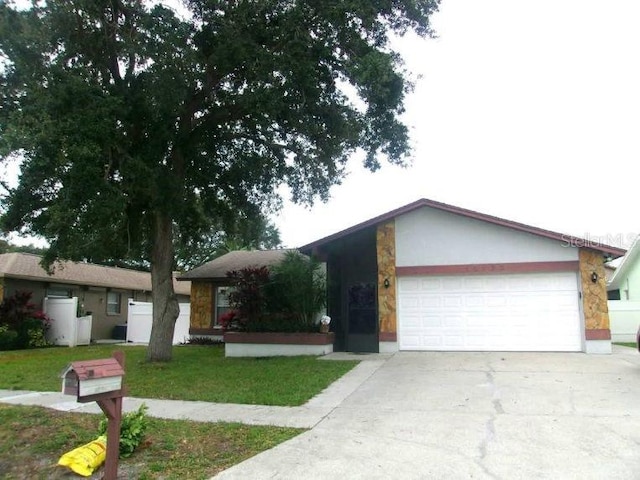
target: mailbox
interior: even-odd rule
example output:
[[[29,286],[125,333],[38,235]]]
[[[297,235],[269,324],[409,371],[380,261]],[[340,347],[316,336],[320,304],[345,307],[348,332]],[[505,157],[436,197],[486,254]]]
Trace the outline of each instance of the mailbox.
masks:
[[[79,361],[70,363],[62,373],[62,393],[66,395],[71,395],[76,396],[79,400],[85,397],[119,391],[122,389],[122,381],[124,374],[123,368],[116,358],[108,358],[95,360]]]

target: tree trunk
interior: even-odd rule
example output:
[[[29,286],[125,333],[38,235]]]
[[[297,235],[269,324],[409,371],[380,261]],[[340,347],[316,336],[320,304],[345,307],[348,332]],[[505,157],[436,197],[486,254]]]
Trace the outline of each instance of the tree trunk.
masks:
[[[172,357],[172,345],[175,323],[179,313],[179,305],[173,287],[173,276],[174,254],[171,218],[165,213],[156,213],[153,237],[153,245],[151,255],[151,268],[153,315],[151,335],[146,357],[147,361],[170,361]]]

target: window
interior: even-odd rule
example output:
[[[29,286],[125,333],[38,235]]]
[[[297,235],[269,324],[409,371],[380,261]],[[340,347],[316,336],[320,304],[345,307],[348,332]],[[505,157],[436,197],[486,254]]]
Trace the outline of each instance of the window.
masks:
[[[620,291],[619,289],[615,289],[607,292],[608,300],[621,300],[621,296]]]
[[[219,321],[220,317],[226,313],[231,310],[229,302],[228,294],[234,289],[231,287],[217,287],[215,294],[215,317],[213,320],[213,325],[219,325]]]
[[[46,296],[50,298],[70,298],[72,297],[71,292],[71,290],[63,287],[49,287],[46,291]]]
[[[121,314],[121,294],[117,292],[107,292],[107,314]]]

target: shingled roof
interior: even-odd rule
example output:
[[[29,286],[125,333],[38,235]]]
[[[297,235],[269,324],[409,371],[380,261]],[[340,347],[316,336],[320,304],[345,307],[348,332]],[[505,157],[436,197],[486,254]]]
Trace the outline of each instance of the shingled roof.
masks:
[[[151,273],[122,268],[105,266],[80,262],[62,261],[53,265],[54,271],[50,276],[40,264],[41,256],[25,253],[14,252],[10,253],[0,254],[0,277],[13,278],[19,279],[101,287],[140,291],[151,291]],[[174,276],[174,289],[176,294],[185,295],[190,295],[190,284],[183,282],[177,283]]]
[[[186,280],[216,280],[225,279],[228,271],[238,270],[249,267],[268,267],[280,263],[288,252],[297,251],[290,249],[281,249],[277,250],[256,250],[246,251],[240,250],[232,251],[200,266],[184,274],[178,278],[179,281]]]
[[[85,380],[97,378],[102,378],[118,376],[124,376],[125,372],[119,362],[114,358],[106,358],[104,359],[86,360],[73,362],[68,365],[61,376],[64,378],[66,374],[69,370],[73,370],[77,376],[79,380]]]

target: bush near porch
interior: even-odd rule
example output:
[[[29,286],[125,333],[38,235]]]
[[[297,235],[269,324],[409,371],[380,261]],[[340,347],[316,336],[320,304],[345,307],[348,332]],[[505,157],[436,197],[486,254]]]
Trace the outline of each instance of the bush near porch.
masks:
[[[223,327],[227,329],[251,332],[317,332],[319,327],[315,320],[325,305],[326,293],[326,279],[318,262],[296,252],[288,252],[279,264],[272,266],[270,271],[267,267],[254,267],[228,272],[227,277],[232,280],[234,291],[230,293],[229,299],[232,310],[223,320]]]

